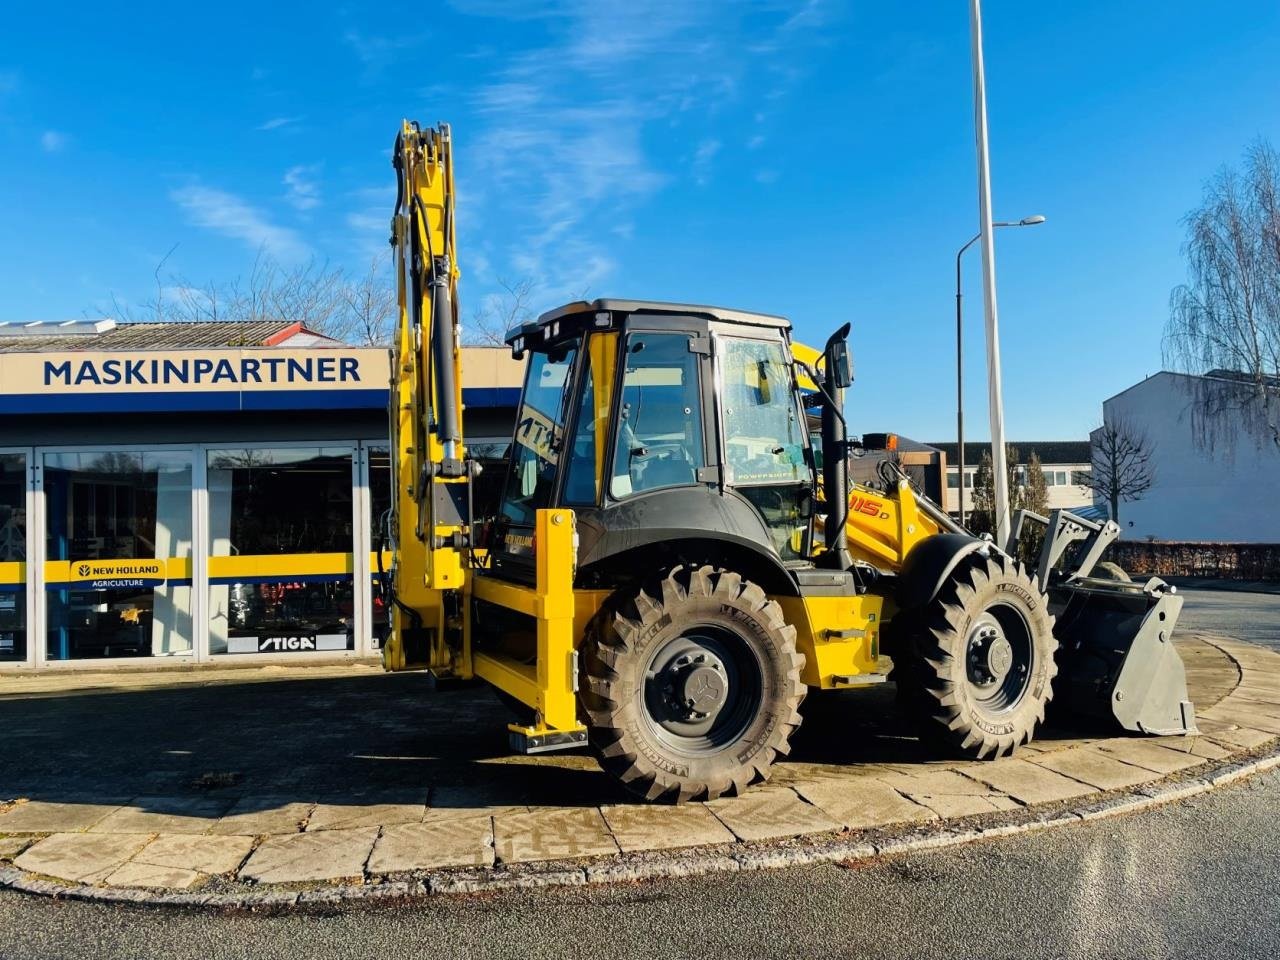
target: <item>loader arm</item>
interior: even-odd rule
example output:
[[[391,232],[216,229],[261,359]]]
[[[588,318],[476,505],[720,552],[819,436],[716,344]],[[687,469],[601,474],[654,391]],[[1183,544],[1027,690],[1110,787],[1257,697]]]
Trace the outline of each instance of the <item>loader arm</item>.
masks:
[[[405,121],[396,140],[393,157],[399,189],[390,232],[398,290],[398,317],[393,344],[390,421],[392,444],[392,508],[385,529],[389,542],[379,567],[391,567],[386,587],[392,598],[392,629],[383,654],[387,668],[429,667],[439,673],[467,672],[466,658],[457,658],[458,645],[446,641],[463,637],[464,606],[459,599],[466,574],[469,541],[471,468],[463,444],[457,283],[459,276],[455,243],[454,195],[450,131],[446,124],[424,129]]]

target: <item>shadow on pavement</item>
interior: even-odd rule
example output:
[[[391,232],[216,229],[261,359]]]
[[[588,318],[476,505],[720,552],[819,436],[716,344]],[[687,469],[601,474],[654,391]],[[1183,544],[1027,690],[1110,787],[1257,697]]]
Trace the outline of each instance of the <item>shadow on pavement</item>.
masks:
[[[508,712],[483,685],[435,690],[422,674],[277,680],[253,679],[167,685],[159,676],[155,687],[0,697],[0,801],[21,797],[52,802],[121,803],[130,799],[144,811],[218,817],[238,801],[236,813],[318,801],[357,805],[430,802],[431,806],[582,806],[626,801],[626,796],[585,751],[529,757],[511,755],[507,745]],[[788,763],[839,765],[866,763],[920,764],[942,759],[922,746],[896,711],[892,684],[873,689],[810,696]],[[1046,738],[1080,734],[1049,730]]]

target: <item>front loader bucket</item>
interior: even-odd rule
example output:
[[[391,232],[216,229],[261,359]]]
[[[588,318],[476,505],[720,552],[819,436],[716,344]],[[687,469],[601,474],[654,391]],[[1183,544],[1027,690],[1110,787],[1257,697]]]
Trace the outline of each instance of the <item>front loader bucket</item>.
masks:
[[[1110,718],[1126,730],[1157,735],[1197,734],[1193,705],[1189,700],[1183,664],[1171,641],[1183,601],[1172,588],[1156,577],[1144,584],[1086,578],[1076,578],[1049,588],[1057,613],[1055,632],[1060,643],[1059,674],[1055,684],[1055,699],[1069,710],[1091,717]]]

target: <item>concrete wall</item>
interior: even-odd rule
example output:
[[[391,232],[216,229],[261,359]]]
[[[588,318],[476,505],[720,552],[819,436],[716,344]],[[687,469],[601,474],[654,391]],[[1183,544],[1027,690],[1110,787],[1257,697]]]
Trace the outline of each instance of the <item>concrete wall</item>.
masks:
[[[1280,510],[1273,501],[1280,486],[1280,451],[1272,444],[1260,444],[1242,432],[1229,449],[1221,444],[1212,452],[1197,443],[1192,422],[1192,389],[1197,378],[1162,371],[1103,403],[1104,423],[1128,422],[1145,431],[1153,447],[1154,484],[1141,500],[1119,504],[1120,522],[1125,539],[1199,540],[1280,543]]]

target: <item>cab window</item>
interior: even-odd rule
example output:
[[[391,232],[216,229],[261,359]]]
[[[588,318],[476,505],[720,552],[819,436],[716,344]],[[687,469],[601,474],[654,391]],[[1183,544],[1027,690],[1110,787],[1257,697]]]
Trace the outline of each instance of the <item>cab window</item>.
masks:
[[[532,355],[517,421],[511,460],[501,514],[515,525],[534,525],[536,511],[550,506],[555,483],[557,465],[562,454],[564,428],[577,349],[570,348],[554,354],[538,353]]]
[[[792,483],[808,480],[809,470],[804,453],[809,440],[808,428],[801,420],[795,396],[792,371],[787,363],[781,342],[725,338],[721,342],[721,368],[724,387],[723,409],[726,461],[730,471],[729,481],[735,485]]]
[[[612,497],[620,499],[640,492],[697,482],[697,472],[705,463],[697,363],[699,357],[689,350],[689,333],[638,333],[631,334],[625,342],[621,394],[610,489]]]

